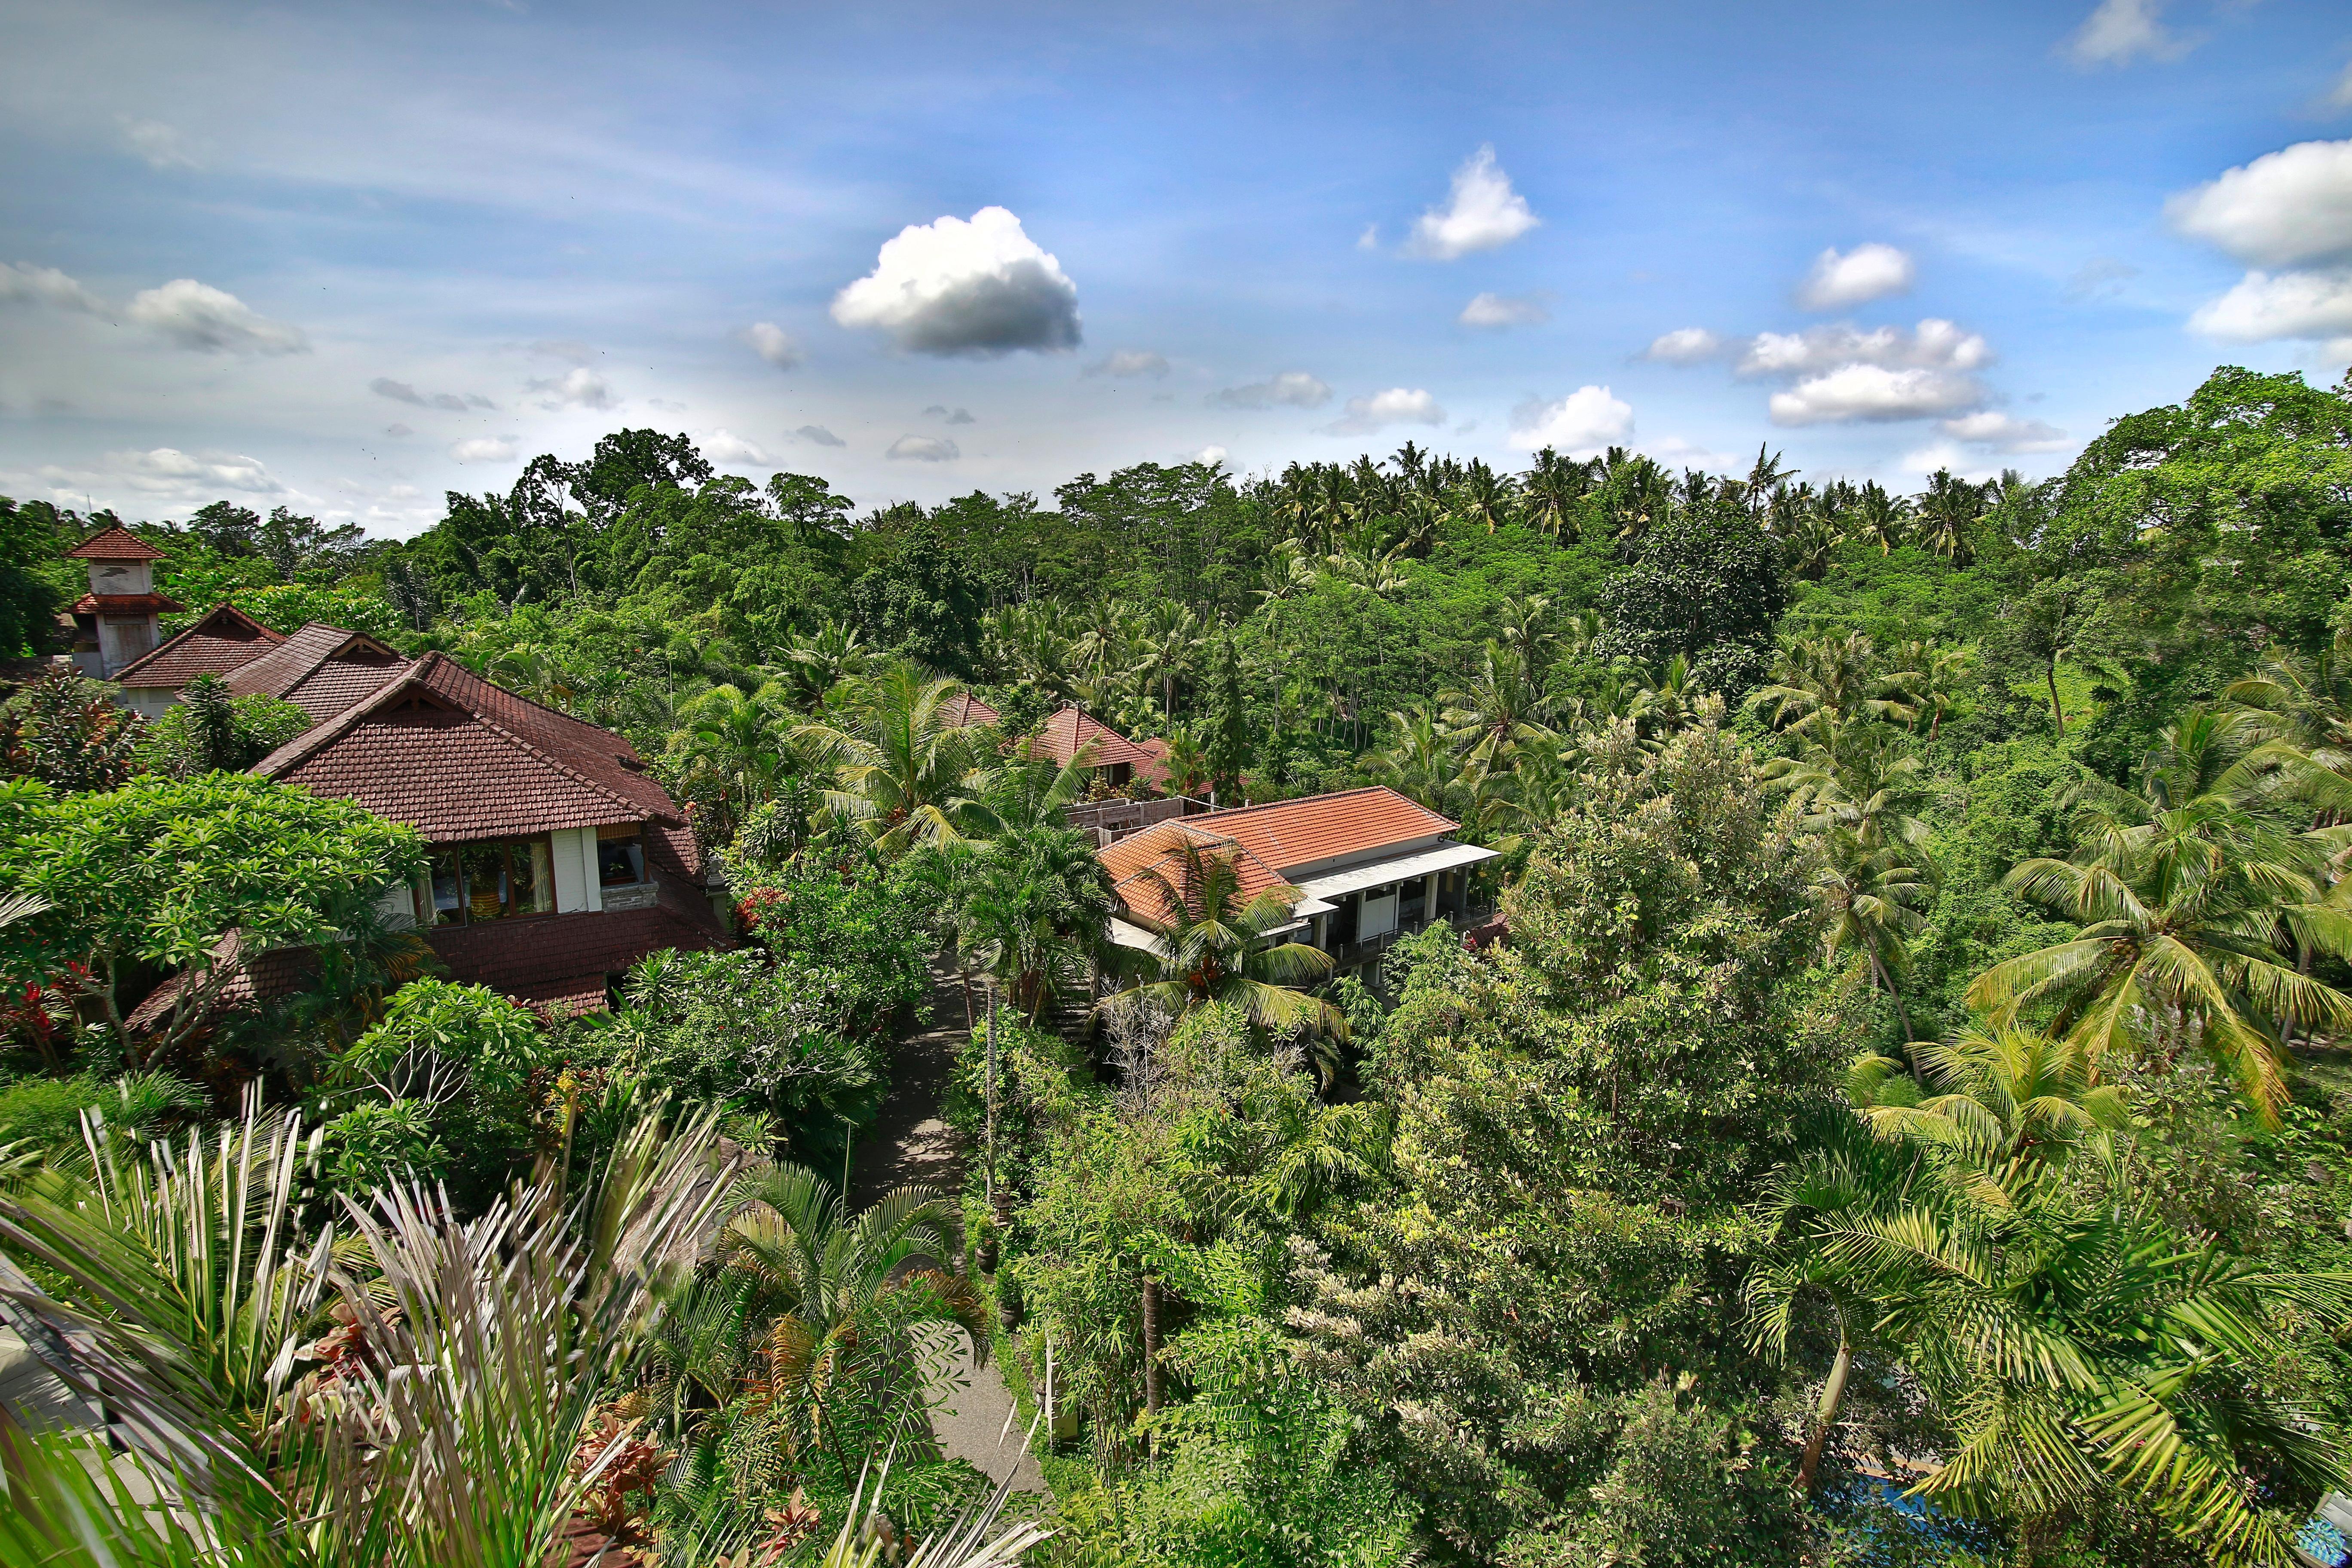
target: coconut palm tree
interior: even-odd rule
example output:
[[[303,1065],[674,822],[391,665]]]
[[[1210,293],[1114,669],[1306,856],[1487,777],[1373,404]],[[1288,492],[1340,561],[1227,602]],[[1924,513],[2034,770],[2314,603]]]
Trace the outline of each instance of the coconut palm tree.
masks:
[[[1858,1058],[1849,1077],[1850,1093],[1872,1128],[1883,1139],[1910,1139],[1949,1146],[1957,1154],[1990,1168],[2012,1167],[2025,1161],[2061,1162],[2075,1150],[2132,1125],[2128,1096],[2122,1085],[2100,1082],[2095,1064],[2081,1045],[2036,1030],[2013,1026],[1990,1029],[1971,1026],[1948,1042],[1915,1043],[1910,1067],[1880,1056]]]
[[[782,777],[801,771],[793,743],[793,721],[789,692],[772,681],[750,694],[732,683],[715,686],[694,698],[682,710],[684,727],[679,735],[689,775],[708,780],[715,788],[721,809],[721,820],[705,825],[714,839],[729,839],[762,801],[771,797]]]
[[[1244,898],[1233,858],[1187,838],[1176,852],[1173,873],[1155,868],[1143,874],[1142,884],[1155,895],[1164,924],[1150,952],[1156,973],[1108,997],[1106,1008],[1155,1006],[1179,1016],[1213,1002],[1239,1007],[1255,1026],[1279,1034],[1314,1028],[1343,1041],[1349,1036],[1346,1016],[1330,1003],[1307,993],[1303,986],[1328,974],[1334,964],[1330,955],[1305,943],[1274,941],[1275,934],[1291,924],[1296,889],[1268,888]]]
[[[783,651],[787,679],[797,706],[803,711],[813,711],[828,693],[845,681],[859,679],[872,670],[877,653],[858,629],[828,618],[810,633],[795,638]]]
[[[1986,510],[1985,489],[1955,477],[1947,469],[1939,469],[1930,478],[1928,489],[1919,498],[1917,511],[1917,535],[1921,543],[1957,567],[1969,564],[1969,531]]]
[[[1489,533],[1510,516],[1517,500],[1516,487],[1510,476],[1497,473],[1480,459],[1474,458],[1451,498],[1455,510],[1467,522],[1483,523]]]
[[[795,741],[831,766],[838,785],[824,793],[824,810],[835,819],[861,826],[877,848],[893,854],[916,842],[940,842],[961,837],[977,825],[994,731],[985,727],[959,728],[950,723],[950,703],[963,691],[957,683],[900,662],[864,684],[845,722],[811,721],[795,731]]]
[[[1875,988],[1890,995],[1906,1042],[1915,1037],[1901,984],[1911,972],[1908,941],[1926,926],[1926,917],[1920,910],[1931,880],[1891,846],[1868,844],[1853,832],[1837,828],[1827,835],[1822,868],[1816,883],[1831,915],[1824,934],[1824,953],[1832,963],[1848,953]]]
[[[1108,874],[1086,837],[1055,821],[1024,823],[1002,831],[974,853],[966,868],[955,919],[958,950],[967,972],[976,968],[992,974],[1008,1000],[1034,1025],[1048,1007],[1086,994],[1091,983],[1089,963],[1099,956],[1114,903]]]
[[[1545,725],[1549,707],[1533,673],[1513,650],[1491,641],[1484,648],[1479,668],[1466,687],[1440,694],[1445,735],[1467,766],[1486,771],[1507,771],[1513,750],[1525,742],[1557,739]]]
[[[1775,729],[1803,733],[1825,724],[1864,719],[1908,723],[1916,710],[1901,675],[1887,672],[1874,643],[1864,632],[1851,631],[1842,636],[1787,638],[1777,650],[1774,683],[1758,689],[1749,700]]]
[[[1465,776],[1452,743],[1427,706],[1416,704],[1412,709],[1390,713],[1391,734],[1389,745],[1373,753],[1368,766],[1372,776],[1439,816],[1454,816],[1461,786]]]
[[[1911,519],[1908,501],[1873,481],[1865,484],[1848,521],[1854,538],[1879,544],[1883,556],[1906,539]]]
[[[2340,1029],[2352,1025],[2352,998],[2304,972],[2288,952],[2352,957],[2352,884],[2328,882],[2326,858],[2333,834],[2290,834],[2260,806],[2261,773],[2227,716],[2192,712],[2169,728],[2154,752],[2139,794],[2090,784],[2078,793],[2078,847],[2072,861],[2037,857],[2012,868],[2003,886],[2084,927],[2077,938],[1993,965],[1970,985],[1969,1003],[2006,1024],[2026,1005],[2050,1004],[2052,1030],[2081,1044],[2094,1063],[2111,1048],[2155,1056],[2194,1044],[2231,1073],[2255,1108],[2273,1119],[2286,1094],[2278,1056],[2284,1035],[2296,1026]]]

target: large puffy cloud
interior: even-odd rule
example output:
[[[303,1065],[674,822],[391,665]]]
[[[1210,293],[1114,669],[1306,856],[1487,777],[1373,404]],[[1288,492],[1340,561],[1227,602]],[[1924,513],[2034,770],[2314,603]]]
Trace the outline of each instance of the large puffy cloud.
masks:
[[[2252,267],[2281,268],[2352,260],[2352,141],[2303,142],[2263,156],[2167,201],[2166,216],[2179,231],[2209,243]]]
[[[264,318],[232,294],[189,279],[180,279],[134,295],[126,312],[133,321],[154,331],[178,346],[196,352],[271,355],[307,352],[310,345],[299,328]]]
[[[1749,376],[1799,376],[1856,363],[1891,369],[1908,368],[1970,373],[1990,363],[1994,356],[1987,340],[1944,319],[1927,318],[1912,332],[1890,326],[1864,331],[1848,324],[1825,325],[1796,333],[1762,333],[1747,342],[1735,366],[1738,374]]]
[[[1460,325],[1482,328],[1501,328],[1527,324],[1539,324],[1550,321],[1550,312],[1545,301],[1538,296],[1507,296],[1491,292],[1476,294],[1464,308],[1456,319]]]
[[[1282,405],[1314,408],[1329,402],[1332,388],[1313,374],[1297,370],[1278,374],[1267,381],[1223,389],[1213,395],[1210,402],[1226,407],[1256,409]]]
[[[287,489],[258,459],[238,454],[215,451],[188,452],[168,447],[142,450],[107,452],[97,468],[87,471],[54,468],[44,470],[44,477],[60,485],[113,483],[156,498],[170,500],[211,500],[223,489],[257,495],[279,495]]]
[[[2021,418],[1998,410],[1984,410],[1940,421],[1939,430],[1956,440],[2001,452],[2031,453],[2061,450],[2072,445],[2065,433],[2042,421]]]
[[[1434,259],[1451,260],[1476,251],[1497,247],[1519,237],[1541,223],[1496,163],[1492,145],[1481,146],[1454,174],[1448,201],[1442,206],[1430,208],[1417,220],[1405,245],[1406,254]]]
[[[771,461],[768,456],[759,446],[719,427],[699,443],[700,451],[714,463],[729,466],[763,465]]]
[[[1395,387],[1365,396],[1350,398],[1345,405],[1345,416],[1328,427],[1333,434],[1367,434],[1395,424],[1444,425],[1447,416],[1432,394],[1423,389]]]
[[[89,314],[103,313],[106,306],[95,294],[60,269],[23,263],[12,265],[0,261],[0,302],[17,301],[47,305],[51,308]]]
[[[939,355],[997,355],[1018,350],[1061,351],[1072,349],[1081,341],[1076,287],[1056,260],[1027,237],[1018,217],[1002,206],[982,208],[968,221],[946,216],[929,226],[909,226],[881,247],[874,271],[840,290],[830,307],[833,319],[845,328],[881,330],[903,351]]]
[[[2201,306],[2190,318],[2191,329],[2215,337],[2249,342],[2280,339],[2324,339],[2352,332],[2352,268],[2267,274],[2252,271],[2223,295]]]
[[[772,322],[761,321],[753,324],[745,330],[744,337],[760,358],[779,369],[791,369],[800,363],[803,356],[801,349],[784,330]]]
[[[1985,389],[1971,377],[1920,367],[1896,369],[1875,363],[1854,363],[1805,377],[1770,397],[1768,409],[1774,423],[1784,426],[1901,420],[1958,413],[1975,407],[1984,400]]]
[[[1885,244],[1872,241],[1843,254],[1832,247],[1822,251],[1798,289],[1798,300],[1806,309],[1815,310],[1840,310],[1908,290],[1916,278],[1915,263],[1906,253]]]
[[[1615,396],[1609,386],[1587,384],[1554,403],[1533,402],[1516,409],[1507,441],[1516,449],[1533,451],[1550,446],[1571,455],[1588,455],[1627,438],[1633,429],[1633,410],[1630,405]]]
[[[2162,59],[2177,58],[2189,47],[2163,25],[2160,18],[2163,0],[2102,0],[2067,42],[2067,53],[2081,66],[2124,65],[2141,58]]]
[[[527,384],[528,389],[540,395],[540,406],[552,411],[571,407],[603,410],[614,407],[618,399],[602,375],[583,366],[578,366],[560,377],[533,380]]]
[[[919,436],[909,434],[898,437],[887,449],[886,456],[890,459],[931,462],[955,461],[961,455],[957,443],[950,438]]]

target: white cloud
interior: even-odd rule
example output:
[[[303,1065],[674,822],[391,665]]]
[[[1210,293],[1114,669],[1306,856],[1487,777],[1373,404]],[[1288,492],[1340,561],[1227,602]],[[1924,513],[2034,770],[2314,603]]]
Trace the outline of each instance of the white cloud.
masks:
[[[477,395],[458,395],[448,393],[424,394],[412,384],[388,377],[376,377],[369,383],[370,389],[377,395],[392,400],[417,406],[460,412],[472,408],[489,410],[496,406],[490,400]]]
[[[969,425],[977,422],[969,410],[960,406],[950,409],[942,405],[931,405],[923,409],[924,416],[939,418],[950,426]]]
[[[1367,251],[1376,251],[1380,246],[1378,223],[1369,223],[1360,235],[1356,242],[1356,248]]]
[[[1257,409],[1281,405],[1308,408],[1318,407],[1329,401],[1332,388],[1314,375],[1298,370],[1277,374],[1268,381],[1223,389],[1212,395],[1211,402],[1223,406]]]
[[[132,321],[160,334],[178,346],[196,352],[272,355],[309,352],[310,342],[299,328],[263,318],[232,294],[188,279],[180,279],[134,295],[126,312]]]
[[[2185,53],[2189,46],[2166,28],[2159,18],[2164,0],[2103,0],[2067,41],[2068,54],[2082,66],[2124,65],[2137,58],[2169,59]]]
[[[1784,426],[1899,420],[1965,412],[1984,401],[1985,389],[1972,377],[1921,367],[1895,369],[1878,363],[1855,363],[1805,377],[1790,389],[1773,394],[1768,404],[1772,422]]]
[[[609,385],[602,375],[583,366],[578,366],[558,378],[531,380],[526,389],[541,395],[539,406],[551,410],[575,407],[601,410],[612,408],[617,400]]]
[[[1515,449],[1532,451],[1549,446],[1572,455],[1593,454],[1629,437],[1633,429],[1633,409],[1605,386],[1587,384],[1554,403],[1531,402],[1515,410],[1507,442]]]
[[[2064,432],[2041,421],[2020,418],[2001,411],[1985,410],[1941,421],[1938,429],[1955,440],[2003,452],[2027,453],[2063,450],[2072,445]]]
[[[107,310],[102,300],[81,284],[59,269],[20,263],[15,265],[0,262],[0,302],[19,301],[44,304],[57,309],[89,314],[102,314]]]
[[[457,442],[449,448],[451,458],[460,463],[511,461],[516,452],[515,441],[506,437],[475,437]]]
[[[1159,352],[1141,350],[1123,350],[1112,353],[1104,360],[1087,367],[1083,374],[1089,376],[1107,375],[1116,378],[1150,377],[1155,379],[1163,378],[1171,373],[1170,362]]]
[[[2352,141],[2302,142],[2263,156],[2205,184],[2173,196],[2166,204],[2166,216],[2181,233],[2207,241],[2250,266],[2277,268],[2352,259]]]
[[[386,436],[396,439],[408,437],[415,434],[414,429],[404,424],[397,422],[385,427],[383,432]]]
[[[946,216],[929,226],[909,226],[881,247],[874,272],[843,288],[830,307],[833,319],[843,327],[880,329],[903,351],[940,355],[996,355],[1018,350],[1065,351],[1081,341],[1076,289],[1055,258],[1027,237],[1018,218],[1003,206],[987,206],[967,221]]]
[[[818,446],[835,448],[845,447],[846,443],[825,427],[816,425],[803,425],[792,433],[800,438]]]
[[[891,444],[886,454],[890,459],[938,462],[953,461],[961,457],[957,443],[950,438],[925,437],[909,434],[902,436]]]
[[[528,344],[528,352],[532,354],[583,365],[597,355],[592,345],[577,340],[561,339],[541,339]]]
[[[1497,164],[1492,145],[1483,146],[1454,173],[1447,204],[1429,209],[1416,222],[1404,247],[1408,255],[1446,260],[1510,243],[1540,223]]]
[[[160,121],[123,116],[118,118],[126,148],[157,170],[194,169],[200,165],[184,135],[177,129]]]
[[[1345,405],[1345,416],[1328,427],[1332,434],[1365,434],[1396,424],[1443,425],[1448,416],[1428,390],[1394,387],[1370,395],[1350,398]]]
[[[719,427],[699,443],[700,449],[712,462],[723,465],[764,465],[772,459],[759,446]]]
[[[1227,448],[1220,445],[1211,444],[1190,455],[1185,461],[1204,465],[1219,465],[1224,463],[1229,456]]]
[[[2347,63],[2322,101],[2324,108],[2339,110],[2352,110],[2352,61]]]
[[[286,489],[257,458],[223,452],[189,453],[169,447],[148,450],[109,452],[102,460],[105,476],[135,489],[158,496],[190,497],[228,489],[254,494],[279,494]],[[50,470],[62,479],[64,470]]]
[[[1909,290],[1916,271],[1912,258],[1899,248],[1871,241],[1842,254],[1833,247],[1822,251],[1798,289],[1798,300],[1806,310],[1825,310],[1850,307]]]
[[[1714,333],[1703,328],[1690,327],[1669,331],[1654,340],[1643,356],[1652,361],[1684,365],[1703,363],[1722,354],[1728,346]]]
[[[1864,331],[1844,323],[1810,328],[1800,333],[1762,333],[1748,342],[1735,367],[1742,376],[1800,376],[1855,363],[1888,368],[1915,368],[1970,372],[1990,363],[1995,355],[1985,339],[1941,318],[1923,319],[1911,332],[1891,325]]]
[[[2249,342],[2289,338],[2326,338],[2352,331],[2352,268],[2268,274],[2253,270],[2226,293],[2200,307],[2189,319],[2190,329],[2213,337]]]
[[[1474,297],[1463,309],[1456,320],[1460,325],[1483,328],[1500,328],[1526,324],[1538,324],[1550,321],[1550,310],[1539,296],[1508,296],[1482,291]]]
[[[761,321],[746,328],[743,335],[759,357],[779,369],[791,369],[803,362],[803,351],[782,329],[772,322]]]

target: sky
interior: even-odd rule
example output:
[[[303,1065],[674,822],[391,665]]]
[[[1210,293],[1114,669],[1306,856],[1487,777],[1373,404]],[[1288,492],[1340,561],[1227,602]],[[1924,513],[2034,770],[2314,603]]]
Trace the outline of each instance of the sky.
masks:
[[[536,453],[575,458],[623,426],[688,432],[726,472],[818,474],[864,506],[1053,487],[1136,463],[1215,458],[1245,475],[1402,444],[1524,468],[1532,450],[1633,447],[1671,465],[1744,472],[1762,442],[1811,479],[2058,472],[2114,416],[2180,399],[2221,363],[2336,381],[2352,363],[2352,7],[2312,0],[2045,0],[2045,4],[1053,5],[337,4],[11,0],[0,11],[0,493],[162,520],[219,498],[409,535],[439,519],[446,490],[503,491]]]

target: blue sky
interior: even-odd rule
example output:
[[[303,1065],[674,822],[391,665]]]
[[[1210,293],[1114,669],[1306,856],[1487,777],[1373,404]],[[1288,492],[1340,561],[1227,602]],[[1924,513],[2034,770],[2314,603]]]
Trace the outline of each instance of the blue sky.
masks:
[[[1743,469],[1761,440],[1814,478],[2058,469],[2111,416],[2182,396],[2217,363],[2302,370],[2332,384],[2352,360],[2352,13],[2339,5],[2081,0],[2063,5],[657,6],[316,4],[297,8],[12,0],[0,37],[0,491],[172,517],[221,495],[413,532],[439,516],[443,490],[502,489],[534,453],[574,454],[621,424],[690,431],[732,471],[820,473],[864,503],[1051,486],[1077,473],[1219,451],[1237,471],[1420,445],[1522,466],[1531,445],[1632,445],[1670,462]]]

